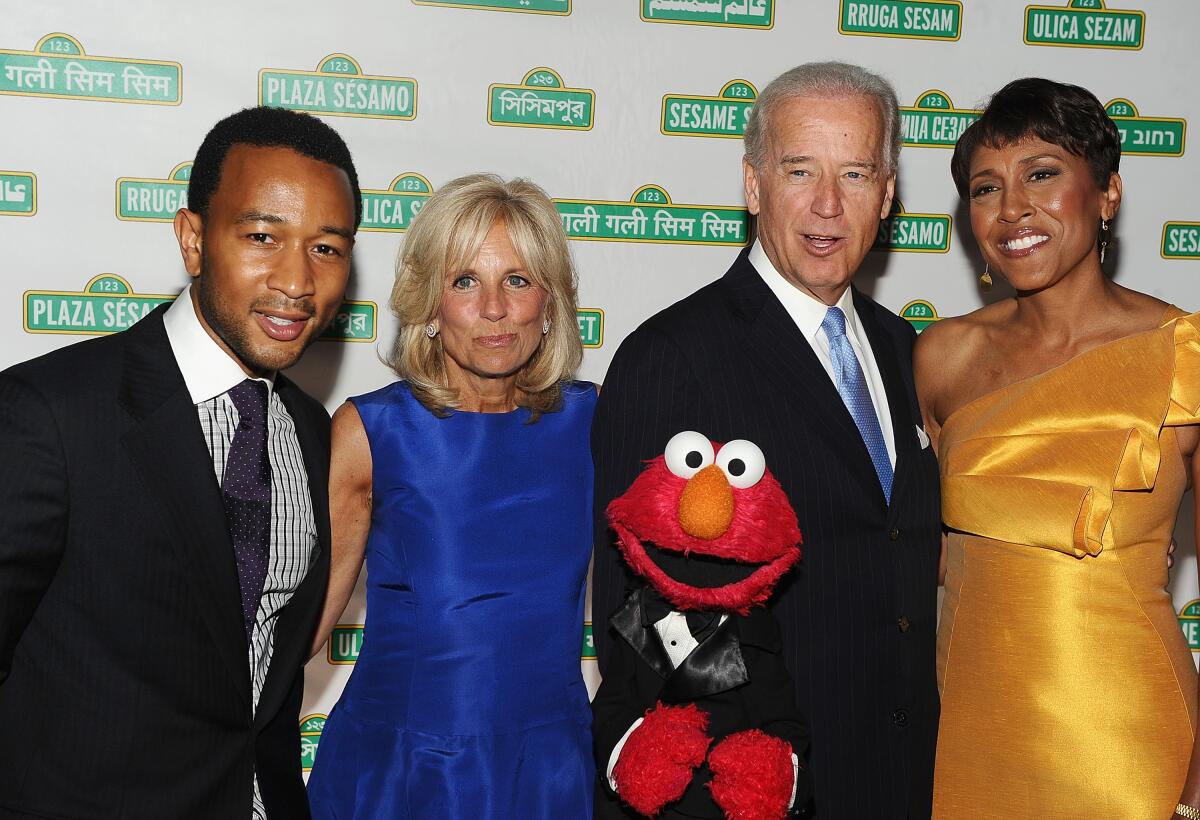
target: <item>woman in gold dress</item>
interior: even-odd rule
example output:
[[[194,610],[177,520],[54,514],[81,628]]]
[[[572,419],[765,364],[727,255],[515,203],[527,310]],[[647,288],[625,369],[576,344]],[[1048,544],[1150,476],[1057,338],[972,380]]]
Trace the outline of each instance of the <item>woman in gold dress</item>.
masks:
[[[957,143],[951,169],[990,275],[1002,275],[1016,296],[929,327],[920,338],[914,362],[929,435],[938,445],[946,529],[945,597],[938,637],[938,669],[942,708],[935,777],[934,818],[1163,820],[1200,817],[1200,759],[1193,754],[1198,678],[1167,591],[1167,552],[1182,494],[1200,475],[1200,458],[1195,458],[1200,418],[1200,317],[1116,284],[1102,273],[1104,252],[1122,196],[1119,132],[1097,99],[1085,89],[1040,79],[1021,79],[1004,87]]]

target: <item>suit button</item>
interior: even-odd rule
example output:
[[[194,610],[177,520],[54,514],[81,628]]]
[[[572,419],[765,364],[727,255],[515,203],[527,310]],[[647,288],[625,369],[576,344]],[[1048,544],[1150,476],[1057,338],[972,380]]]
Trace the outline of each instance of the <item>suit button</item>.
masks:
[[[895,709],[892,714],[892,720],[895,725],[902,728],[906,726],[908,722],[908,712],[904,709]]]
[[[899,528],[892,528],[888,534],[888,539],[894,542],[899,540],[901,534]]]
[[[906,633],[910,626],[910,622],[906,615],[902,615],[898,620],[898,626],[901,633]]]

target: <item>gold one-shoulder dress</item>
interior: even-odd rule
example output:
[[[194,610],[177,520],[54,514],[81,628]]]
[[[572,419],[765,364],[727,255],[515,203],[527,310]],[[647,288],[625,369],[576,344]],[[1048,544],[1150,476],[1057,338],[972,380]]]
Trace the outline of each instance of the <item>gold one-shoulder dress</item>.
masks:
[[[1167,591],[1166,555],[1187,477],[1173,427],[1200,423],[1200,315],[1170,309],[1161,327],[1097,347],[1050,371],[987,394],[952,413],[941,429],[940,450],[944,522],[950,529],[945,595],[938,637],[938,675],[942,704],[935,777],[934,817],[940,820],[991,818],[1051,820],[1166,820],[1171,817],[1186,775],[1196,723],[1197,674]]]

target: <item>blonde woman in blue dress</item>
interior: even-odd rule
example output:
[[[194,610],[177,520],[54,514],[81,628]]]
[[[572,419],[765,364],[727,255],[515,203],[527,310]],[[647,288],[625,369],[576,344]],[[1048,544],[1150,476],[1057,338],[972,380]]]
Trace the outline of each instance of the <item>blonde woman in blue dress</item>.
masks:
[[[349,401],[334,415],[331,502],[333,545],[330,588],[319,635],[322,641],[344,609],[365,558],[368,569],[365,638],[355,669],[325,728],[308,790],[315,818],[558,820],[590,819],[593,778],[588,697],[580,669],[585,579],[591,550],[592,465],[588,437],[596,393],[594,385],[569,380],[581,357],[573,270],[559,216],[544,191],[527,181],[476,175],[449,182],[429,199],[408,232],[390,304],[402,323],[392,363],[402,380]]]

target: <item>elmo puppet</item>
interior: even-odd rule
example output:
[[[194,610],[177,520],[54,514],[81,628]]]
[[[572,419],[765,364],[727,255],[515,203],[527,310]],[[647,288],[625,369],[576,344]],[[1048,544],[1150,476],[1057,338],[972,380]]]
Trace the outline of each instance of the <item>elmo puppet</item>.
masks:
[[[780,485],[766,469],[764,454],[754,443],[740,439],[720,445],[693,431],[676,434],[666,448],[606,510],[621,553],[639,580],[621,609],[609,619],[614,636],[612,653],[594,702],[594,734],[601,774],[595,817],[726,818],[730,820],[775,820],[809,813],[811,788],[804,757],[808,742],[807,724],[796,708],[793,683],[784,665],[778,621],[763,607],[778,581],[798,562],[800,537],[796,517]]]

